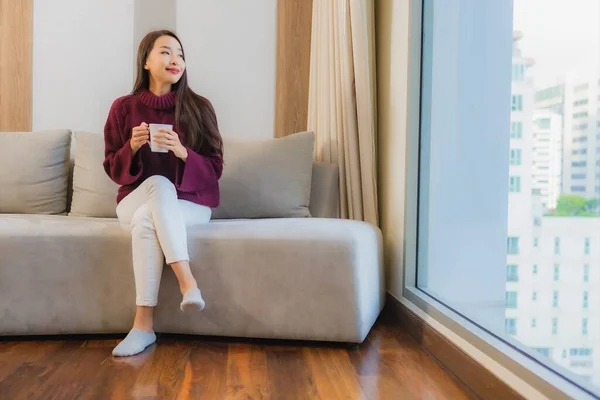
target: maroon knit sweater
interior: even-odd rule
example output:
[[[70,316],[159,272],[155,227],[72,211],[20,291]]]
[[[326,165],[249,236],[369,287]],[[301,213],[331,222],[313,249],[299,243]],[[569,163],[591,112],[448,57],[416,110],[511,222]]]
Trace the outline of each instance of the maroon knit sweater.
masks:
[[[216,207],[219,203],[219,188],[218,181],[221,176],[223,167],[221,158],[217,156],[211,157],[203,156],[186,146],[186,131],[175,124],[175,93],[171,92],[159,97],[145,89],[141,94],[123,96],[114,101],[104,128],[105,146],[105,155],[104,168],[109,177],[120,186],[117,197],[117,203],[139,186],[144,180],[153,175],[160,175],[166,177],[174,184],[179,198],[210,207]],[[166,153],[152,152],[148,143],[143,145],[133,157],[130,142],[132,129],[143,122],[150,123],[170,124],[174,126],[173,130],[178,134],[181,142],[187,148],[188,157],[185,162],[178,158],[170,151]]]

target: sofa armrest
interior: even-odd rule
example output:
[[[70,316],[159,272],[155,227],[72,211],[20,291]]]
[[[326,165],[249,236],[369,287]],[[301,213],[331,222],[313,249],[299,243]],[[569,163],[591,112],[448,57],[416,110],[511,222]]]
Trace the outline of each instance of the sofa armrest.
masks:
[[[331,163],[325,163],[315,162],[313,164],[312,175],[311,192],[309,208],[312,217],[323,218],[339,218],[339,189],[338,166]]]

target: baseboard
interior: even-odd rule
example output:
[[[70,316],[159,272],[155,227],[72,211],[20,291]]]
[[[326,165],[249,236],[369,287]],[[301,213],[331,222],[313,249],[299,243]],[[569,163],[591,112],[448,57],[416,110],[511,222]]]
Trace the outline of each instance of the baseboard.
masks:
[[[472,358],[441,334],[425,322],[395,298],[388,293],[386,303],[386,313],[408,331],[410,335],[414,337],[425,350],[430,354],[477,398],[505,400],[525,399],[505,383]]]

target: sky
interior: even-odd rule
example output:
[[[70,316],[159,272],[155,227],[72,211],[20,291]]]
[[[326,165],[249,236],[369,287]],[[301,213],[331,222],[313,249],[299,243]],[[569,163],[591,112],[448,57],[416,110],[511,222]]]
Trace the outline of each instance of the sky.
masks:
[[[598,71],[600,51],[600,0],[514,0],[514,16],[513,29],[522,31],[523,35],[520,45],[524,57],[535,59],[535,65],[532,71],[536,87],[549,83],[555,82],[558,76],[567,72],[589,73],[589,71]]]

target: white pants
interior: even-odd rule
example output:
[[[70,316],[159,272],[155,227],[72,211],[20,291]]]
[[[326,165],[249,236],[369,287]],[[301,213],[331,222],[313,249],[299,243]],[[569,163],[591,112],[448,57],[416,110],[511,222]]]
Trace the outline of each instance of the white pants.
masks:
[[[153,307],[157,305],[159,288],[164,262],[170,264],[180,261],[189,261],[186,226],[190,226],[209,222],[211,217],[211,208],[183,200],[178,199],[175,187],[168,179],[162,176],[153,176],[148,178],[137,188],[123,199],[116,208],[117,215],[121,224],[130,226],[132,237],[132,250],[136,292],[136,305],[141,306],[149,306]]]

